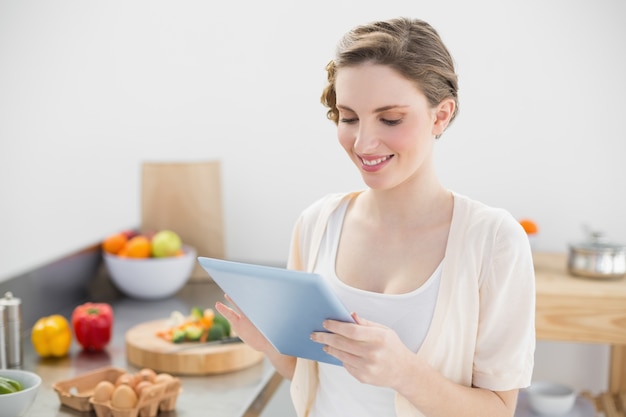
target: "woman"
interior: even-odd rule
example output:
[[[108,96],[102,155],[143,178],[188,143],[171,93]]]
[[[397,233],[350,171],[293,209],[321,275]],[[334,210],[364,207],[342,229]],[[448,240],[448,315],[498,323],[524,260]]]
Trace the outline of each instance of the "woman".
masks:
[[[437,179],[433,161],[434,144],[458,113],[457,81],[452,58],[435,30],[424,21],[402,18],[356,27],[340,41],[335,59],[327,66],[328,84],[322,96],[330,120],[337,124],[338,139],[366,183],[366,190],[324,197],[303,212],[294,230],[288,267],[316,272],[328,279],[347,308],[353,313],[356,323],[325,322],[326,332],[313,333],[310,337],[343,363],[343,367],[280,355],[239,312],[219,303],[216,307],[250,346],[264,352],[279,372],[291,381],[291,393],[298,416],[426,416],[430,417],[493,416],[513,416],[519,389],[530,384],[535,343],[534,330],[534,273],[528,240],[520,224],[505,210],[492,208],[446,189]]]

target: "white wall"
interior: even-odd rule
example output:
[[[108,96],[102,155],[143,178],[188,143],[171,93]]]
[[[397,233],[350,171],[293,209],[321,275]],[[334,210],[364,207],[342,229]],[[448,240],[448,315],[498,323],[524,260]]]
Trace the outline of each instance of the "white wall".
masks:
[[[625,142],[623,123],[626,91],[626,3],[620,0],[440,1],[358,1],[324,0],[303,3],[279,0],[216,3],[196,0],[178,2],[119,0],[104,2],[25,0],[0,0],[0,280],[6,279],[102,239],[107,234],[139,223],[140,162],[222,160],[227,256],[234,259],[276,263],[285,261],[291,225],[302,208],[324,193],[362,187],[359,177],[336,143],[333,128],[318,100],[325,78],[324,68],[340,35],[355,24],[400,15],[423,17],[439,30],[457,62],[460,79],[461,114],[438,144],[437,165],[444,184],[459,192],[508,209],[517,217],[532,217],[541,227],[537,249],[565,251],[569,242],[582,239],[582,223],[605,232],[614,241],[626,243]],[[601,358],[607,358],[604,347],[593,346]],[[603,380],[604,374],[586,378],[588,383]]]

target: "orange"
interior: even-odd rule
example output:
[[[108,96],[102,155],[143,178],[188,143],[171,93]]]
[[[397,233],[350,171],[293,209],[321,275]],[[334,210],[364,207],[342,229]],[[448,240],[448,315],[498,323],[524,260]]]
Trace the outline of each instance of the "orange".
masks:
[[[538,233],[538,228],[537,224],[533,221],[529,219],[522,219],[518,221],[522,226],[527,234],[529,235]]]
[[[151,251],[151,247],[150,240],[145,236],[139,235],[132,238],[126,243],[125,248],[125,256],[132,258],[146,258],[150,257]]]
[[[117,233],[109,236],[103,241],[102,245],[102,249],[106,252],[112,254],[118,254],[122,249],[125,245],[129,239],[125,235],[121,233]]]

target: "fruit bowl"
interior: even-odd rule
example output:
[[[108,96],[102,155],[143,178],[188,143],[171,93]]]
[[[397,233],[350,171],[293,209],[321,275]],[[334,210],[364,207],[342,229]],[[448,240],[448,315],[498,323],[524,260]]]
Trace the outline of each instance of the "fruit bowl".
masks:
[[[571,387],[557,383],[545,381],[538,381],[531,384],[527,389],[529,402],[532,409],[541,415],[562,415],[568,412],[573,406],[576,399],[576,395],[574,391]]]
[[[0,372],[0,377],[9,378],[22,384],[23,389],[19,391],[0,395],[0,417],[19,417],[24,416],[34,401],[42,381],[41,377],[35,373],[30,371],[13,369],[2,369]]]
[[[113,284],[123,293],[132,298],[148,300],[162,299],[172,296],[184,286],[190,277],[196,261],[196,249],[183,244],[183,255],[159,258],[131,258],[118,256],[107,253],[103,254],[106,267]]]

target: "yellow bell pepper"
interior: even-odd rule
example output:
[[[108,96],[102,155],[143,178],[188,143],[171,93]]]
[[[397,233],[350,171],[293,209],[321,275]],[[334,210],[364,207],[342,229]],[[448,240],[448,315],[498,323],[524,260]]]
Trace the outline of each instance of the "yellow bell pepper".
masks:
[[[31,338],[35,351],[42,357],[63,357],[68,353],[72,340],[72,335],[69,323],[62,315],[53,315],[40,318],[35,324],[31,333]]]

